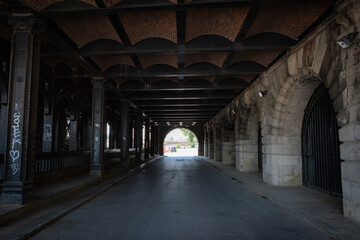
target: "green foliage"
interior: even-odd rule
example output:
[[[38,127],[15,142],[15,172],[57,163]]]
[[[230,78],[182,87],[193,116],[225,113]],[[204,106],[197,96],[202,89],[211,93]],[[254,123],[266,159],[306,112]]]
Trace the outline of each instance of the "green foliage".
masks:
[[[183,128],[181,128],[181,130],[184,135],[188,137],[187,140],[187,142],[190,148],[194,148],[195,147],[195,143],[198,142],[198,141],[194,133],[191,131],[187,129]]]
[[[182,148],[181,147],[179,144],[175,147],[178,149]]]

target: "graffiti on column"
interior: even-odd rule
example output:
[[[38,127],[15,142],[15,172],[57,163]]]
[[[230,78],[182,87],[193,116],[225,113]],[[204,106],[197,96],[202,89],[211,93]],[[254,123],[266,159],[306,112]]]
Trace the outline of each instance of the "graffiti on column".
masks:
[[[95,163],[99,163],[100,153],[100,142],[99,144],[100,138],[99,140],[100,132],[100,125],[99,123],[95,123],[95,127],[94,132],[95,139],[93,140],[95,140],[93,148],[94,148],[94,155],[93,162]]]
[[[10,140],[11,146],[10,154],[11,160],[11,167],[13,175],[17,174],[19,172],[20,168],[20,150],[19,152],[22,143],[21,142],[21,135],[20,126],[21,116],[20,107],[18,103],[15,103],[13,118],[12,126],[11,131],[12,129],[11,138],[11,142]]]
[[[45,124],[44,125],[44,138],[43,136],[44,141],[51,141],[52,137],[52,128],[51,124],[47,124],[49,123]]]

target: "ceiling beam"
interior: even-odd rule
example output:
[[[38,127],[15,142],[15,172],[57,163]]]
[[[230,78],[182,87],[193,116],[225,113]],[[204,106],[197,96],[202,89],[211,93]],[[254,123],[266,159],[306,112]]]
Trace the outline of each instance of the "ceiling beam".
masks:
[[[151,117],[158,116],[213,116],[217,114],[218,112],[219,111],[215,111],[209,112],[211,111],[207,111],[205,112],[169,112],[151,113],[147,113],[148,116],[153,116]]]
[[[192,100],[211,99],[232,99],[237,96],[236,95],[235,93],[231,94],[232,93],[226,93],[228,94],[214,95],[208,95],[194,94],[182,95],[184,94],[178,95],[143,95],[143,96],[136,94],[132,96],[128,96],[128,98],[134,101],[139,100]]]
[[[207,107],[204,106],[200,107],[190,107],[184,108],[186,107],[182,107],[176,108],[178,107],[165,108],[164,110],[164,107],[151,107],[153,108],[148,107],[144,107],[142,108],[145,113],[149,113],[150,114],[154,113],[167,112],[207,112],[211,112],[218,111],[222,108],[221,107],[217,108],[213,107]]]
[[[234,85],[214,86],[208,86],[204,87],[198,86],[189,86],[169,87],[164,87],[136,88],[119,88],[120,91],[125,92],[145,91],[149,92],[154,91],[187,91],[194,90],[192,91],[203,90],[226,90],[239,89],[243,89],[247,88],[250,84],[234,84]]]
[[[80,15],[84,14],[88,15],[95,14],[118,14],[123,12],[140,11],[160,11],[169,10],[182,11],[190,9],[203,8],[212,8],[233,7],[256,6],[282,5],[297,4],[300,2],[313,2],[313,0],[227,0],[225,1],[204,0],[200,1],[196,1],[188,3],[172,4],[174,3],[162,3],[150,2],[146,4],[118,4],[110,8],[83,8],[61,9],[46,9],[42,11],[42,15],[48,17],[61,16],[68,15]],[[335,1],[329,0],[317,0],[320,1],[334,2]]]
[[[61,75],[56,75],[53,77],[57,79],[66,78],[88,78],[97,77],[114,78],[123,77],[134,78],[145,77],[149,78],[154,77],[154,78],[161,77],[177,77],[181,76],[188,77],[214,76],[242,75],[253,75],[258,74],[267,69],[261,69],[252,70],[242,69],[230,70],[221,70],[215,70],[217,71],[211,70],[175,70],[170,72],[166,71],[161,72],[161,71],[152,72],[152,71],[141,70],[134,72],[128,72],[106,73],[107,72],[102,73],[94,74],[96,73],[90,74],[83,74]]]
[[[45,51],[41,53],[41,56],[50,56],[57,57],[73,55],[77,54],[85,57],[89,57],[99,55],[105,55],[109,56],[116,55],[122,55],[126,54],[131,55],[138,55],[155,54],[159,55],[166,54],[195,54],[213,52],[239,52],[251,50],[284,50],[295,45],[296,41],[294,40],[293,42],[285,43],[270,42],[256,45],[247,45],[240,42],[235,42],[230,44],[226,46],[203,46],[205,47],[197,46],[193,46],[189,47],[184,44],[180,44],[180,43],[172,48],[164,47],[150,48],[152,47],[144,47],[140,48],[136,46],[132,46],[127,44],[121,49],[117,48],[111,48],[107,50],[79,50],[77,53],[64,51],[60,52]]]

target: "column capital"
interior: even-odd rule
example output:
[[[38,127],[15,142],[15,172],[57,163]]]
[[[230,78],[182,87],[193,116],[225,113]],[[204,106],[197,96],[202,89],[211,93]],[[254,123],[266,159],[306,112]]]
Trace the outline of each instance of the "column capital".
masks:
[[[10,15],[8,20],[9,24],[13,26],[13,31],[16,32],[30,32],[35,30],[37,21],[36,17],[33,14],[29,13],[15,13],[11,15]]]
[[[95,77],[91,79],[91,81],[93,88],[104,88],[104,86],[106,82],[106,80],[102,77]]]

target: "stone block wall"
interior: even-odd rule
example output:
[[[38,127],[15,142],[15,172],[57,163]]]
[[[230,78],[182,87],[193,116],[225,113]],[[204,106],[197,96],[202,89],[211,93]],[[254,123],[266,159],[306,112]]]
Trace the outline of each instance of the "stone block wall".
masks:
[[[237,119],[235,123],[236,149],[236,169],[240,171],[257,171],[257,134],[255,125],[261,122],[262,129],[263,175],[263,180],[269,184],[281,186],[299,186],[303,184],[301,137],[302,123],[307,105],[316,88],[322,83],[327,88],[338,120],[340,144],[340,156],[343,161],[341,165],[344,215],[360,221],[360,60],[360,34],[356,35],[352,46],[347,49],[341,49],[336,43],[340,38],[359,31],[360,27],[360,2],[355,0],[347,0],[338,4],[334,13],[307,37],[294,47],[265,73],[260,76],[252,85],[238,96],[215,117],[211,120],[212,124],[220,123],[220,121],[229,117],[229,109],[234,109],[237,115]],[[267,90],[267,96],[259,98],[258,91]],[[252,113],[255,108],[258,114]],[[225,143],[223,150],[227,148]]]
[[[225,165],[235,165],[235,145],[234,141],[229,141],[231,142],[222,142],[222,163]]]
[[[241,172],[257,172],[258,170],[258,146],[257,141],[251,140],[237,140],[235,144],[236,144],[236,170],[240,171]]]
[[[214,127],[213,129],[214,137],[214,160],[222,162],[222,137],[221,132],[218,128]]]

